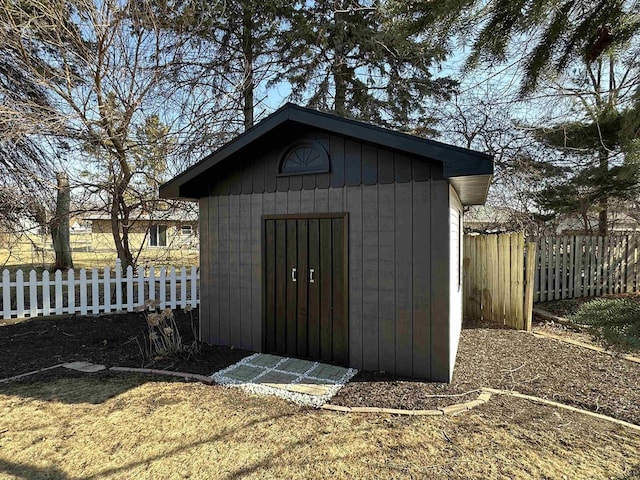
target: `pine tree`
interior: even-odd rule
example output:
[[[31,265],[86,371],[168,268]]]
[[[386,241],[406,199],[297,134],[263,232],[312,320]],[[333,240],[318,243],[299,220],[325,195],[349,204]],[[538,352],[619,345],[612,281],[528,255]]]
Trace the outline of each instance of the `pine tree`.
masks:
[[[292,87],[292,98],[296,101],[305,101],[311,107],[370,122],[420,133],[428,130],[431,114],[426,100],[434,97],[448,98],[457,83],[446,77],[434,78],[432,71],[437,63],[445,58],[446,51],[439,46],[408,36],[385,2],[374,0],[318,0],[313,2],[307,2],[296,9],[289,27],[280,38],[279,43],[282,54],[282,65],[289,65],[284,74]]]
[[[576,60],[592,63],[609,50],[621,48],[629,49],[630,43],[640,32],[640,18],[636,1],[629,0],[458,0],[443,2],[434,2],[430,0],[394,0],[397,9],[405,13],[414,29],[424,32],[435,31],[445,42],[457,35],[471,42],[471,52],[467,59],[467,67],[471,68],[482,62],[505,62],[510,56],[510,47],[514,41],[526,42],[531,46],[527,48],[524,63],[525,76],[521,88],[522,95],[535,91],[540,79],[550,71],[563,72]]]
[[[296,2],[281,0],[240,0],[232,2],[216,2],[206,3],[196,0],[188,2],[177,2],[170,8],[166,8],[163,1],[161,11],[165,13],[161,20],[163,27],[192,36],[194,54],[182,63],[175,63],[174,69],[182,82],[191,84],[195,90],[204,91],[208,94],[228,97],[231,103],[230,110],[241,114],[243,130],[250,128],[256,120],[256,107],[264,103],[266,99],[257,95],[264,90],[269,81],[277,82],[281,68],[276,42],[284,26],[290,19]]]

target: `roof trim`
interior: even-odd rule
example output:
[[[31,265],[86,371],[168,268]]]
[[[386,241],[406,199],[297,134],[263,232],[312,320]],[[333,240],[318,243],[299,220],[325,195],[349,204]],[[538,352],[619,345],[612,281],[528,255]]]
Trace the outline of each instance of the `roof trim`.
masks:
[[[160,186],[159,194],[161,198],[191,198],[180,191],[182,186],[286,122],[291,121],[386,147],[425,158],[442,162],[444,177],[449,178],[464,176],[487,175],[493,174],[493,161],[492,156],[479,152],[399,132],[362,122],[302,107],[288,103],[251,128],[169,181]]]

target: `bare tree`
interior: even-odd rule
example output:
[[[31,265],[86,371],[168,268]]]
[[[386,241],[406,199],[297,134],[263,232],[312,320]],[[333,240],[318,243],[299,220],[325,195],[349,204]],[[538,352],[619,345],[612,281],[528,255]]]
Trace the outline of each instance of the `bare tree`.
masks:
[[[49,2],[4,2],[0,8],[3,42],[14,54],[24,75],[40,86],[47,102],[29,98],[16,102],[12,112],[0,121],[0,129],[8,129],[7,122],[19,117],[25,135],[36,135],[68,142],[70,161],[82,162],[84,175],[81,180],[103,196],[111,221],[111,227],[117,253],[124,266],[134,264],[134,258],[129,241],[130,216],[141,205],[136,189],[148,176],[157,179],[160,168],[149,158],[140,162],[141,142],[167,143],[169,134],[158,125],[176,121],[166,107],[167,99],[162,97],[164,74],[176,60],[186,54],[180,38],[172,32],[164,31],[155,24],[156,13],[146,3],[133,0],[73,1],[53,0]],[[153,139],[140,134],[154,117],[157,123]]]

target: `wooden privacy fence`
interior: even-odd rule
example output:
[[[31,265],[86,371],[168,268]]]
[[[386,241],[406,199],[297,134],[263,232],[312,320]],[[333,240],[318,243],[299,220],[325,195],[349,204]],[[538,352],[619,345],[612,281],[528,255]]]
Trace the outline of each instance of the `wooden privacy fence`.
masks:
[[[123,272],[118,260],[115,269],[105,268],[99,271],[96,267],[88,272],[84,269],[78,271],[70,270],[64,273],[58,270],[53,274],[44,270],[39,276],[35,270],[31,270],[27,276],[20,269],[13,275],[7,270],[3,271],[0,286],[0,313],[4,319],[67,314],[78,313],[82,314],[118,311],[132,311],[143,306],[148,300],[157,301],[160,308],[195,307],[199,304],[198,291],[198,283],[199,275],[196,267],[176,269],[163,267],[159,268],[150,267],[146,275],[143,266],[135,270],[130,266]]]
[[[534,300],[538,302],[570,298],[596,296],[609,294],[640,292],[640,271],[638,261],[640,237],[631,235],[597,236],[579,236],[544,237],[536,239],[538,251],[535,274]]]
[[[519,329],[530,330],[531,326],[533,299],[533,274],[535,255],[535,244],[530,243],[525,247],[524,235],[520,233],[488,235],[466,235],[464,239],[464,258],[463,262],[464,276],[463,288],[464,308],[464,318],[469,319],[483,320]]]

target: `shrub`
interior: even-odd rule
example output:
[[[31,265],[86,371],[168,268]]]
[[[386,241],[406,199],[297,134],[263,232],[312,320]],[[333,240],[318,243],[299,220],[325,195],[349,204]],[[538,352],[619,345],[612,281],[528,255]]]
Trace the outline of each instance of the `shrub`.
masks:
[[[145,313],[148,329],[148,333],[145,337],[143,352],[143,357],[153,360],[170,356],[175,356],[179,357],[190,356],[200,351],[200,344],[193,320],[193,315],[190,308],[184,311],[190,315],[194,339],[191,344],[185,344],[178,329],[173,312],[170,308],[166,308],[161,312],[154,311]]]
[[[573,318],[576,323],[587,325],[595,337],[614,347],[625,350],[640,349],[640,303],[624,299],[597,299],[581,305]]]

